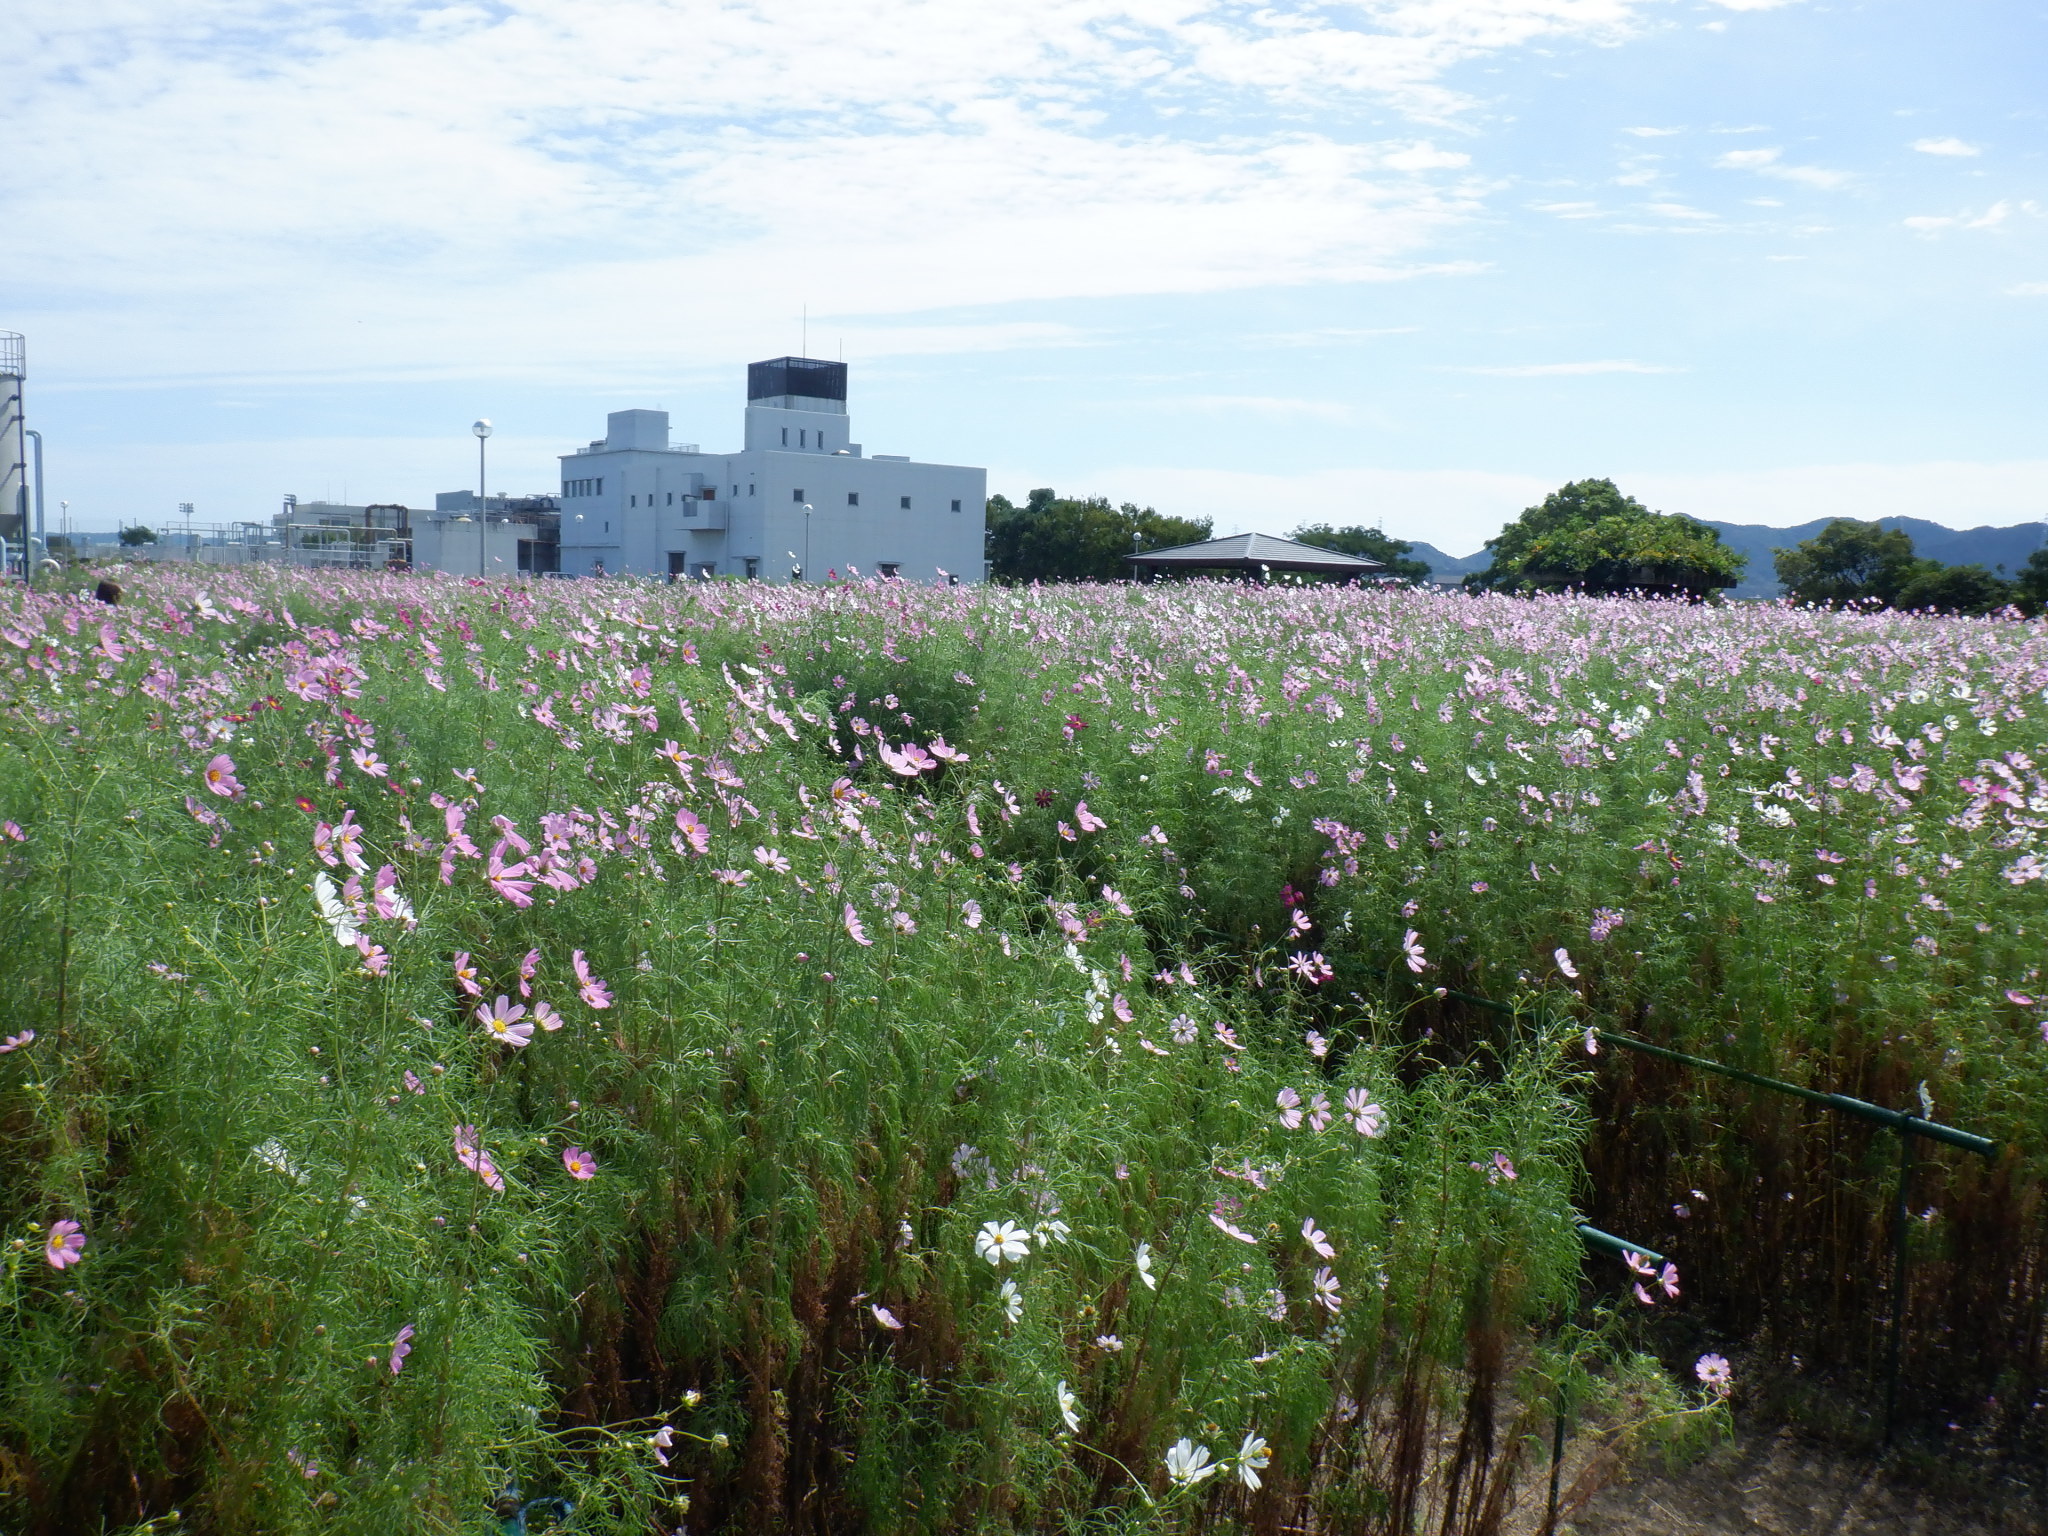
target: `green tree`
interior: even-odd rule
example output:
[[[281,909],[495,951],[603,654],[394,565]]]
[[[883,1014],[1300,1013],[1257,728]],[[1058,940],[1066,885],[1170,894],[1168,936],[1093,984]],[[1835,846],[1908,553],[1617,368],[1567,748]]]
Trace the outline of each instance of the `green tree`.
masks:
[[[118,535],[119,543],[125,547],[134,547],[157,542],[157,534],[151,529],[142,525],[121,528]]]
[[[1605,479],[1571,482],[1529,509],[1486,545],[1492,556],[1489,568],[1465,578],[1468,589],[1524,593],[1571,590],[1605,594],[1637,592],[1702,599],[1739,581],[1747,557],[1723,544],[1717,532],[1684,515],[1655,513]]]
[[[2038,614],[2048,609],[2048,546],[2034,551],[2014,579],[2013,585],[2016,600],[2029,614]]]
[[[1425,562],[1411,557],[1413,544],[1390,537],[1378,529],[1355,525],[1336,527],[1326,523],[1310,523],[1296,528],[1288,537],[1298,542],[1380,561],[1389,576],[1418,582],[1428,579],[1432,568]]]
[[[1114,507],[1106,498],[1062,499],[1051,488],[1033,489],[1021,508],[999,494],[988,501],[986,546],[992,580],[1008,583],[1121,580],[1129,574],[1123,557],[1138,551],[1202,541],[1210,536],[1210,521],[1170,517],[1129,503]]]
[[[1929,560],[1916,562],[1918,569],[1896,594],[1890,606],[1900,609],[1974,615],[1990,614],[2013,603],[2017,594],[2013,584],[2005,581],[1980,564],[1947,565]]]
[[[1813,538],[1775,554],[1775,573],[1791,598],[1804,603],[1843,605],[1872,602],[1893,607],[1902,589],[1932,563],[1916,559],[1911,537],[1902,530],[1881,528],[1877,523],[1835,518]]]

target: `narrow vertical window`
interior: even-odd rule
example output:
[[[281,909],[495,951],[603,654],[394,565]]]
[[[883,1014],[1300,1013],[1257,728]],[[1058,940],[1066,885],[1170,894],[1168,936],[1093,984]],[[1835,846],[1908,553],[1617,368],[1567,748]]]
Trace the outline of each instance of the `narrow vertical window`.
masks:
[[[781,429],[781,442],[782,446],[787,446],[787,436],[788,430],[786,426]]]
[[[901,496],[899,500],[900,509],[907,510],[911,509],[912,505],[911,497],[907,496]]]

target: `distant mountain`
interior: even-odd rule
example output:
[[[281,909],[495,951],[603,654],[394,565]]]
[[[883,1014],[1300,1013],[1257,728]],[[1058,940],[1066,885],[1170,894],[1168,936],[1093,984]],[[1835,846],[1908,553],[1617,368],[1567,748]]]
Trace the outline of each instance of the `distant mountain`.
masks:
[[[1882,527],[1907,531],[1917,555],[1947,564],[1979,564],[2010,577],[2023,567],[2034,551],[2048,542],[2042,523],[1957,530],[1918,518],[1890,517],[1877,520]],[[1703,520],[1704,525],[1717,530],[1725,544],[1750,556],[1742,583],[1726,595],[1739,598],[1773,598],[1783,594],[1773,569],[1774,553],[1817,536],[1831,519],[1819,519],[1788,529]],[[1430,564],[1432,582],[1456,585],[1467,573],[1487,569],[1491,557],[1483,548],[1469,557],[1450,556],[1428,543],[1413,542],[1413,557]]]
[[[1456,584],[1466,573],[1485,569],[1491,562],[1491,556],[1483,549],[1471,556],[1459,557],[1448,555],[1428,543],[1412,541],[1412,558],[1426,562],[1431,568],[1431,580],[1438,584]]]
[[[2029,556],[2044,543],[2044,526],[2036,523],[1958,530],[1913,517],[1889,517],[1876,520],[1882,528],[1904,530],[1912,538],[1916,555],[1948,564],[1980,564],[2009,576],[2025,565]],[[1819,519],[1787,529],[1701,520],[1706,526],[1717,530],[1725,544],[1750,556],[1742,584],[1729,592],[1730,597],[1778,597],[1783,590],[1772,571],[1775,550],[1792,547],[1818,535],[1831,519]]]

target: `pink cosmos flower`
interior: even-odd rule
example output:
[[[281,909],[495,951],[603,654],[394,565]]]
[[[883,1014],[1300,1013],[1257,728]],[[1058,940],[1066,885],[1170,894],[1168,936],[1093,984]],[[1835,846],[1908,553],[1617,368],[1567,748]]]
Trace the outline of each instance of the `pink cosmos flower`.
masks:
[[[462,991],[471,996],[482,996],[482,988],[478,968],[473,964],[470,952],[459,952],[454,958],[453,966],[456,981]]]
[[[1212,1212],[1209,1218],[1216,1227],[1227,1235],[1248,1245],[1256,1246],[1259,1240],[1253,1235],[1236,1226],[1219,1213]]]
[[[527,1010],[524,1005],[512,1004],[505,995],[500,994],[493,1005],[486,1007],[480,1004],[475,1011],[478,1019],[496,1041],[520,1049],[531,1042],[534,1024],[525,1021]]]
[[[358,933],[355,942],[362,959],[362,970],[368,974],[381,977],[388,972],[390,956],[383,947],[372,943],[368,938]]]
[[[579,995],[587,1006],[595,1010],[602,1010],[611,1007],[613,996],[605,982],[591,973],[582,950],[578,949],[572,952],[572,964],[579,982]]]
[[[1112,997],[1112,1010],[1119,1021],[1126,1023],[1131,1022],[1134,1016],[1129,1003],[1122,994],[1118,993]]]
[[[407,1357],[413,1348],[411,1341],[417,1331],[413,1325],[407,1324],[402,1327],[396,1336],[391,1349],[388,1362],[390,1373],[395,1376],[402,1371]]]
[[[1332,1117],[1332,1112],[1330,1102],[1324,1093],[1317,1091],[1309,1107],[1308,1118],[1311,1129],[1318,1134],[1326,1129]]]
[[[1057,820],[1056,825],[1057,835],[1063,840],[1071,842],[1077,841],[1077,836],[1073,828],[1065,820]]]
[[[466,1168],[475,1173],[488,1187],[497,1192],[505,1191],[505,1182],[486,1151],[479,1145],[477,1129],[471,1125],[459,1125],[455,1128],[453,1144],[458,1161]]]
[[[791,867],[791,861],[777,851],[764,846],[757,846],[754,850],[754,857],[759,864],[779,874],[787,874]]]
[[[1082,832],[1091,832],[1105,829],[1107,825],[1106,821],[1090,811],[1085,800],[1077,802],[1075,810],[1076,823]]]
[[[1316,1031],[1311,1029],[1306,1032],[1305,1042],[1312,1056],[1318,1059],[1326,1058],[1330,1047],[1329,1040]]]
[[[26,842],[26,837],[24,831],[14,820],[0,821],[0,836],[15,842]]]
[[[1732,1369],[1726,1358],[1716,1353],[1709,1353],[1700,1357],[1695,1366],[1696,1377],[1702,1384],[1718,1396],[1724,1396],[1732,1389]]]
[[[940,761],[954,763],[964,763],[970,760],[970,755],[953,748],[941,736],[936,738],[927,746],[931,756]]]
[[[66,1219],[55,1222],[48,1231],[44,1251],[45,1262],[60,1271],[81,1259],[83,1250],[88,1241],[78,1222]]]
[[[668,1450],[672,1447],[674,1432],[672,1428],[664,1424],[649,1440],[649,1444],[653,1451],[658,1464],[665,1467],[669,1464]]]
[[[533,1006],[532,1019],[537,1026],[545,1031],[552,1032],[560,1030],[564,1023],[563,1016],[544,1000],[537,1000]]]
[[[1365,1088],[1353,1088],[1347,1091],[1345,1098],[1345,1114],[1358,1135],[1369,1138],[1375,1138],[1383,1134],[1385,1129],[1385,1116],[1382,1107],[1372,1100]]]
[[[1668,1298],[1676,1299],[1680,1295],[1679,1272],[1675,1264],[1666,1262],[1663,1266],[1658,1277],[1659,1284]]]
[[[408,1091],[416,1095],[423,1095],[425,1090],[423,1081],[412,1070],[408,1069],[403,1073],[403,1082]]]
[[[983,919],[982,908],[978,902],[971,899],[963,902],[961,908],[962,920],[971,929],[978,929]]]
[[[597,1169],[595,1161],[585,1150],[577,1146],[569,1146],[563,1151],[562,1160],[565,1168],[571,1176],[579,1180],[587,1181],[593,1178]]]
[[[1423,947],[1420,943],[1418,931],[1409,928],[1404,935],[1401,946],[1409,969],[1416,974],[1426,969],[1428,963],[1426,959]]]
[[[539,949],[530,949],[521,962],[518,971],[520,993],[523,998],[531,996],[531,983],[536,973],[541,956]]]
[[[685,851],[694,856],[702,856],[708,853],[709,843],[709,828],[687,806],[677,809],[674,820],[680,839],[676,846],[679,853]]]
[[[1333,1259],[1336,1255],[1334,1248],[1329,1242],[1327,1234],[1318,1228],[1312,1218],[1304,1218],[1301,1229],[1303,1239],[1317,1254],[1326,1259]]]
[[[872,941],[868,936],[852,903],[845,903],[843,911],[843,924],[848,935],[854,943],[863,947],[872,947]]]
[[[376,756],[374,750],[359,747],[351,750],[351,759],[358,770],[368,775],[381,778],[388,776],[388,768]]]
[[[1598,1032],[1596,1028],[1590,1026],[1585,1029],[1584,1036],[1584,1049],[1589,1056],[1598,1054],[1599,1050],[1598,1041]]]
[[[533,904],[531,871],[529,865],[523,861],[507,865],[503,859],[503,852],[508,843],[501,841],[492,849],[487,866],[486,877],[494,892],[517,908],[525,909]]]
[[[1318,1269],[1313,1280],[1313,1300],[1334,1316],[1340,1311],[1343,1303],[1339,1281],[1331,1268],[1325,1266]]]
[[[878,1324],[884,1328],[893,1331],[901,1330],[904,1326],[889,1309],[879,1305],[871,1305],[870,1309]]]
[[[1283,1127],[1290,1130],[1298,1128],[1302,1122],[1301,1099],[1296,1090],[1289,1086],[1281,1089],[1276,1096],[1276,1103],[1280,1109],[1279,1120]]]
[[[0,1056],[26,1047],[34,1042],[36,1035],[35,1030],[31,1028],[0,1041]]]
[[[1488,1180],[1515,1181],[1519,1176],[1513,1164],[1504,1153],[1496,1152],[1492,1159],[1493,1168]]]
[[[242,788],[235,776],[235,764],[227,754],[219,754],[209,761],[203,772],[207,788],[217,796],[233,799],[241,793]]]
[[[1633,1273],[1647,1278],[1655,1276],[1654,1266],[1642,1255],[1632,1250],[1626,1250],[1623,1255],[1626,1266]]]
[[[1554,952],[1554,959],[1560,972],[1568,979],[1578,980],[1579,974],[1572,961],[1567,948],[1559,947]]]

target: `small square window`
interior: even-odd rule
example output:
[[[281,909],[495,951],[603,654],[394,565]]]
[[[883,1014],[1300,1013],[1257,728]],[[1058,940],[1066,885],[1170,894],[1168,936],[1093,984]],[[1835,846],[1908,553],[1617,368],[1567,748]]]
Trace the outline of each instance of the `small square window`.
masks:
[[[884,579],[898,579],[900,575],[900,564],[895,562],[879,562],[878,567],[879,575]]]
[[[899,498],[899,505],[901,509],[906,510],[911,509],[912,503],[911,497],[907,496],[903,496]]]
[[[803,489],[794,489],[792,495],[794,503],[802,503],[805,498]]]
[[[954,513],[958,513],[962,511],[962,501],[959,499],[952,499],[950,510]]]
[[[850,491],[847,495],[847,505],[857,507],[859,504],[859,493]]]

